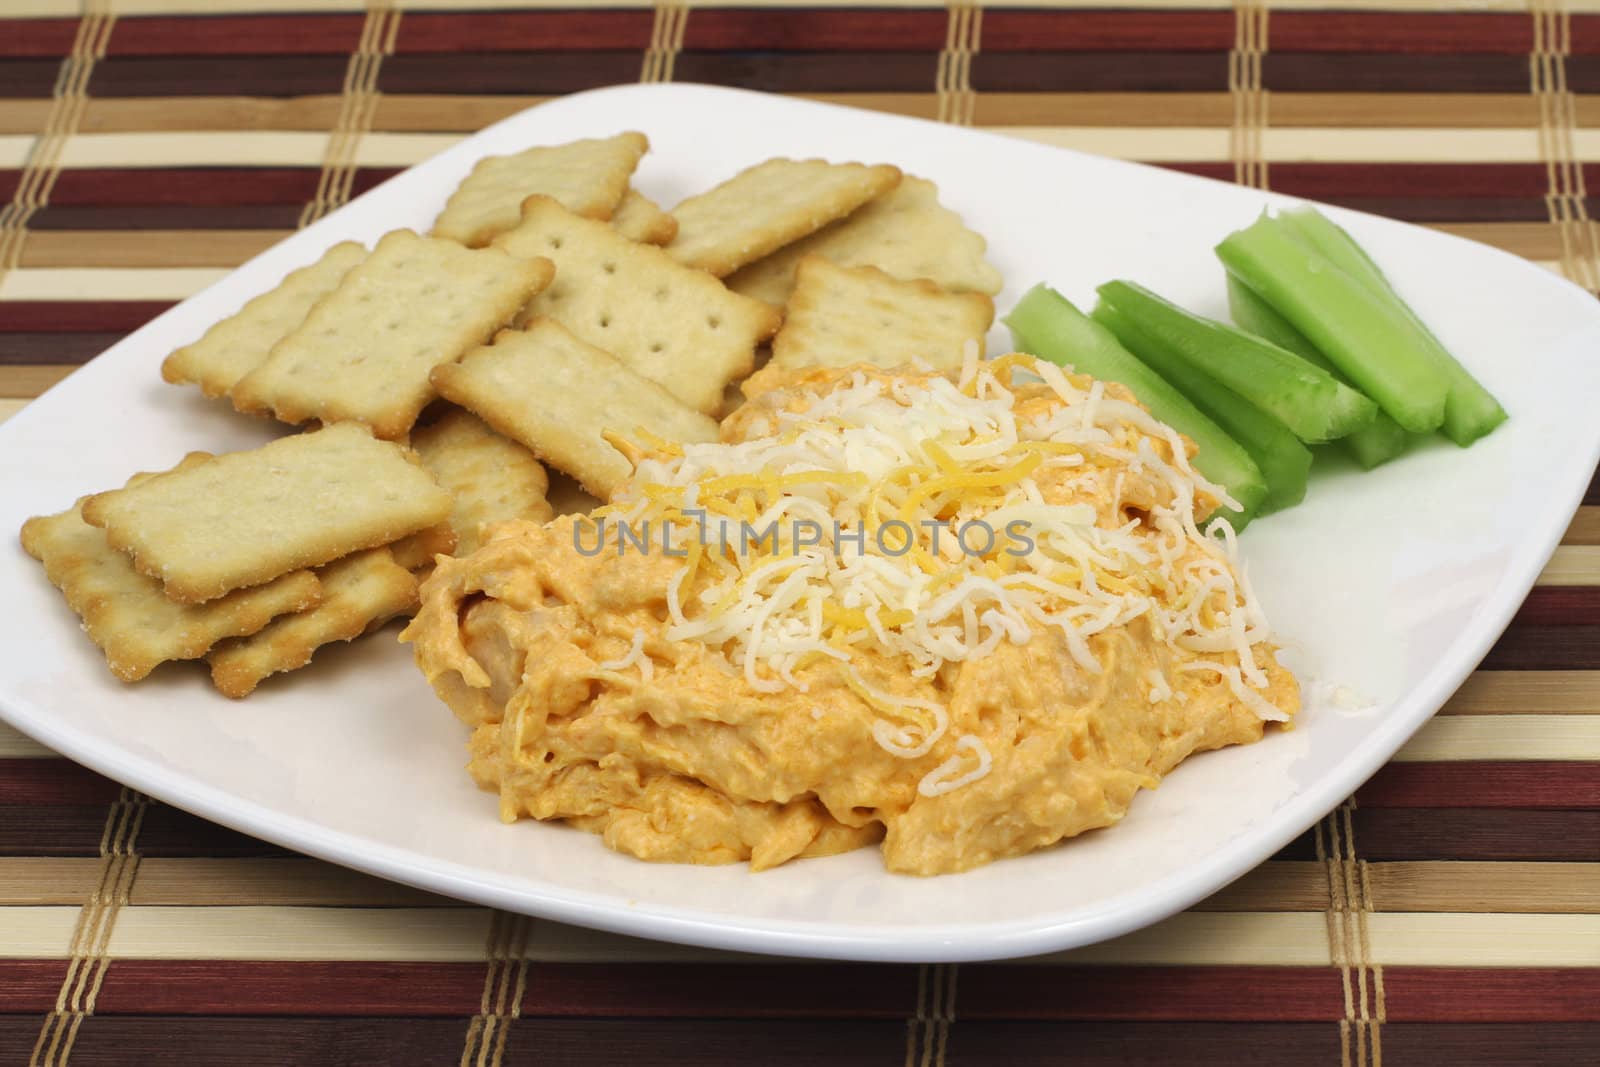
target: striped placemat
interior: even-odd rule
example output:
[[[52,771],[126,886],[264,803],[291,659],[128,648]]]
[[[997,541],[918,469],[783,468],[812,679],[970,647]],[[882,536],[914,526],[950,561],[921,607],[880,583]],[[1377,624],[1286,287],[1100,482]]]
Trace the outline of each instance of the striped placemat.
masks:
[[[1578,1064],[1600,1056],[1600,491],[1596,486],[1515,622],[1448,708],[1356,795],[1264,866],[1191,911],[1119,940],[1052,957],[989,965],[871,966],[748,958],[614,937],[458,904],[304,859],[196,819],[90,773],[0,727],[0,1062],[37,1064],[784,1063]],[[599,7],[492,0],[7,0],[0,13],[0,418],[125,334],[301,225],[488,123],[555,95],[623,81],[688,80],[743,86],[960,123],[1332,201],[1460,233],[1518,253],[1591,289],[1600,288],[1600,249],[1589,186],[1600,182],[1600,0],[1341,0],[1337,9],[1303,0],[969,3],[620,3]]]

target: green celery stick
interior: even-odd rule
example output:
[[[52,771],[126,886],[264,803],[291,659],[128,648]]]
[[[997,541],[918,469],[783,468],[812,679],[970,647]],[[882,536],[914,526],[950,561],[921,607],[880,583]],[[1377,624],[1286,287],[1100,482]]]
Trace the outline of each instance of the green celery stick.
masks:
[[[1381,298],[1389,302],[1410,320],[1431,345],[1449,383],[1442,430],[1452,441],[1464,447],[1490,432],[1508,417],[1497,401],[1450,353],[1403,299],[1367,252],[1342,228],[1311,207],[1302,207],[1279,213],[1279,221],[1340,268],[1360,281]]]
[[[1041,283],[1029,290],[1005,318],[1017,349],[1106,381],[1117,382],[1131,390],[1156,418],[1189,437],[1199,447],[1192,463],[1207,479],[1224,487],[1241,509],[1222,512],[1237,529],[1242,529],[1256,512],[1266,495],[1266,483],[1259,469],[1246,450],[1172,386],[1125,349],[1109,331],[1086,316],[1062,295]]]
[[[1449,383],[1428,342],[1410,319],[1273,220],[1264,216],[1251,225],[1228,236],[1215,249],[1225,266],[1278,312],[1406,430],[1417,433],[1431,432],[1442,424]]]
[[[1340,380],[1344,380],[1342,373],[1298,331],[1234,275],[1227,273],[1227,281],[1230,309],[1235,324],[1248,332],[1258,335],[1322,368]],[[1405,449],[1408,434],[1386,413],[1379,409],[1369,426],[1354,431],[1339,442],[1364,470],[1370,470],[1398,456]]]
[[[1115,280],[1098,288],[1102,302],[1113,306],[1158,341],[1172,358],[1183,360],[1281,422],[1302,440],[1315,443],[1341,437],[1372,422],[1378,408],[1373,402],[1319,368],[1269,342],[1228,325],[1195,315],[1137,284]]]
[[[1251,454],[1266,481],[1267,491],[1259,513],[1265,514],[1298,504],[1304,497],[1312,458],[1310,452],[1282,422],[1212,377],[1147,322],[1102,298],[1090,317],[1111,331],[1130,352],[1174,386]]]

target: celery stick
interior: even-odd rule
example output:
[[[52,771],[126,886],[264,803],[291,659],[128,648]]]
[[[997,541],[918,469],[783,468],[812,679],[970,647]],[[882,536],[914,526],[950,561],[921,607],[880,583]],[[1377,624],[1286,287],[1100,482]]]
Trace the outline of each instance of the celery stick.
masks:
[[[1298,331],[1234,275],[1227,273],[1227,281],[1230,309],[1235,324],[1248,332],[1256,334],[1326,370],[1337,379],[1344,380],[1342,373]],[[1354,431],[1339,442],[1364,470],[1370,470],[1398,456],[1405,449],[1408,434],[1386,413],[1379,409],[1371,425]]]
[[[1405,429],[1419,434],[1437,429],[1442,422],[1449,383],[1428,342],[1412,322],[1360,282],[1266,216],[1225,238],[1215,250],[1225,265],[1300,332]]]
[[[1381,298],[1390,302],[1409,319],[1430,344],[1449,382],[1442,430],[1452,441],[1464,447],[1490,432],[1508,417],[1497,401],[1450,353],[1403,299],[1367,252],[1342,228],[1310,206],[1282,212],[1278,220],[1341,269],[1360,281]]]
[[[1245,448],[1260,469],[1268,488],[1259,513],[1264,514],[1298,504],[1304,498],[1312,456],[1310,452],[1282,422],[1206,373],[1150,324],[1102,297],[1090,317],[1110,330],[1129,351],[1168,381]]]
[[[1224,487],[1241,508],[1239,512],[1221,512],[1241,530],[1266,496],[1266,482],[1248,452],[1170,384],[1128,352],[1107,329],[1085,316],[1069,300],[1042,283],[1031,288],[1004,319],[1018,349],[1100,379],[1125,385],[1157,418],[1190,438],[1199,447],[1192,464],[1209,480]]]
[[[1371,422],[1377,410],[1373,402],[1308,362],[1262,339],[1219,322],[1197,316],[1134,283],[1113,280],[1098,289],[1102,301],[1115,307],[1163,344],[1173,358],[1183,360],[1280,421],[1303,440],[1315,443],[1341,437]]]

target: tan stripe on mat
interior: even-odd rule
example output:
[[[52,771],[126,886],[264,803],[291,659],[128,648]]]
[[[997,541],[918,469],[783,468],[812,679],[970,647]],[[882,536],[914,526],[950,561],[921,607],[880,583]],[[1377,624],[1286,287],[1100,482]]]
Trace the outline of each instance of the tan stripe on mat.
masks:
[[[1567,586],[1600,586],[1600,545],[1562,545],[1556,549],[1550,561],[1537,579],[1538,585]]]
[[[1431,127],[1403,127],[1379,129],[1290,127],[1280,123],[1262,133],[1262,156],[1270,162],[1542,163],[1538,133],[1530,128],[1455,129]],[[79,134],[62,150],[62,168],[222,166],[320,166],[327,150],[329,135],[310,131],[214,131]],[[1024,139],[1117,157],[1155,162],[1229,162],[1232,157],[1228,129],[1174,126],[1168,124],[1147,127],[1067,125],[1036,126],[1003,124],[985,128]],[[435,132],[373,132],[364,136],[354,152],[354,164],[366,167],[405,167],[422,161],[463,140],[463,134]],[[33,140],[27,136],[0,135],[0,167],[20,167]],[[1600,162],[1600,129],[1579,129],[1573,135],[1576,157],[1580,162]],[[927,96],[930,111],[937,97]]]
[[[18,265],[23,268],[234,268],[288,236],[290,231],[273,230],[54,230],[31,233]]]
[[[308,858],[143,858],[129,905],[460,908],[459,902]],[[1547,912],[1600,913],[1600,863],[1550,862],[1398,861],[1367,864],[1374,910],[1390,911]],[[1270,860],[1195,906],[1194,910],[1214,912],[1299,912],[1325,910],[1329,899],[1326,866],[1323,862]],[[12,857],[0,857],[0,906],[82,904],[97,883],[100,860],[86,857]]]
[[[1600,506],[1584,506],[1579,508],[1563,538],[1563,544],[1588,545],[1600,545]]]
[[[234,267],[288,236],[291,231],[263,230],[54,230],[31,232],[18,265],[22,268],[126,267]],[[1439,223],[1428,227],[1496,247],[1530,259],[1559,261],[1562,253],[1561,228],[1549,222],[1510,222],[1506,223]]]
[[[1486,760],[1600,761],[1600,715],[1556,715],[1474,716],[1452,715],[1432,718],[1394,757],[1399,762]]]
[[[1476,671],[1441,709],[1440,715],[1600,715],[1600,671]]]
[[[1374,911],[1600,913],[1600,863],[1439,861],[1366,862],[1370,900]],[[1268,861],[1194,907],[1198,911],[1320,911],[1328,906],[1329,892],[1326,863],[1309,861]]]
[[[1277,95],[1272,112],[1280,126],[1314,128],[1534,128],[1540,119],[1537,101],[1528,94],[1488,93],[1295,93]],[[337,93],[292,98],[207,96],[89,99],[78,129],[83,134],[171,131],[327,131],[336,123],[342,97]],[[985,92],[976,98],[975,126],[1166,126],[1226,128],[1234,121],[1231,94],[1223,92],[1146,93],[1132,92]],[[471,132],[553,98],[547,96],[383,94],[376,102],[371,129],[384,132]],[[937,118],[938,93],[783,93],[881,112]],[[0,134],[32,134],[43,126],[51,101],[39,99],[0,100]],[[1600,126],[1600,95],[1579,95],[1572,100],[1579,128]]]

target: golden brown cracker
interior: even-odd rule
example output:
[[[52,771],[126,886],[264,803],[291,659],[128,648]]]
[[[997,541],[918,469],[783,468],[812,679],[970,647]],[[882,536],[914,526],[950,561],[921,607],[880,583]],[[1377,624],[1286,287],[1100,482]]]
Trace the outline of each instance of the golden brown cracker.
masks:
[[[62,592],[70,608],[81,618],[83,631],[104,651],[111,671],[124,682],[138,681],[161,662],[199,658],[220,640],[252,634],[268,624],[274,617],[314,606],[320,598],[319,582],[310,570],[298,570],[256,587],[243,589],[201,605],[181,605],[167,598],[159,582],[138,572],[128,555],[111,547],[104,531],[83,521],[81,510],[87,496],[63,513],[29,519],[21,529],[22,547],[43,564],[48,579]],[[186,458],[175,470],[189,469],[212,458],[201,452]],[[141,473],[126,483],[133,487],[155,476]]]
[[[528,448],[496,431],[469,411],[455,410],[413,434],[412,445],[424,465],[455,500],[450,522],[454,531],[456,555],[468,555],[480,546],[485,525],[513,519],[544,522],[553,516],[546,497],[549,481],[543,466]]]
[[[688,407],[660,386],[642,377],[605,352],[586,343],[552,319],[539,319],[523,331],[504,331],[494,342],[435,372],[435,382],[442,395],[479,415],[494,428],[528,447],[540,458],[577,478],[587,490],[604,499],[633,471],[628,459],[603,437],[609,431],[628,437],[641,429],[670,441],[707,441],[717,439],[718,425],[713,419]]]
[[[959,215],[940,204],[935,183],[907,175],[896,188],[856,210],[850,215],[743,268],[726,279],[729,289],[780,306],[787,302],[800,259],[815,253],[841,267],[874,266],[899,279],[927,279],[947,291],[997,294],[1003,285],[999,272],[985,259],[986,239],[966,227]]]
[[[453,504],[449,495],[401,446],[376,439],[360,424],[338,424],[315,432],[284,437],[252,450],[221,455],[193,467],[167,473],[139,485],[91,496],[82,508],[85,521],[104,530],[112,547],[130,554],[138,571],[162,582],[167,596],[182,603],[200,603],[300,568],[317,566],[355,551],[386,544],[446,519]]]
[[[433,235],[476,247],[488,244],[496,235],[518,224],[521,203],[531,195],[548,195],[579,216],[603,220],[610,219],[624,197],[631,176],[649,145],[645,135],[628,131],[610,138],[581,140],[562,145],[534,147],[513,155],[488,157],[479,162],[451,196],[432,229]]]
[[[267,411],[289,423],[358,421],[369,425],[379,437],[403,437],[433,395],[427,377],[435,366],[449,362],[511,320],[530,297],[548,284],[554,268],[534,257],[517,258],[492,249],[469,250],[453,242],[422,237],[403,229],[386,235],[366,260],[349,271],[336,289],[321,300],[298,327],[274,346],[264,363],[246,375],[231,390],[235,406],[242,411]]]
[[[623,197],[609,221],[616,231],[631,240],[655,245],[666,245],[676,236],[678,225],[674,217],[660,208],[657,204],[630,187]]]
[[[334,642],[354,640],[377,624],[416,609],[418,580],[395,561],[387,547],[359,552],[319,568],[316,573],[322,589],[322,602],[306,610],[277,619],[253,635],[221,644],[208,655],[214,687],[230,698],[243,698],[272,674],[295,670],[308,664],[318,648]]]
[[[716,412],[725,384],[749,374],[756,345],[776,332],[780,316],[773,307],[729,291],[711,275],[677,264],[660,249],[628,240],[603,222],[581,219],[547,197],[530,197],[522,210],[522,224],[497,238],[495,245],[517,256],[547,256],[557,264],[555,282],[528,303],[521,318],[525,323],[541,316],[555,319],[581,339],[609,353],[698,411]]]
[[[212,326],[199,340],[168,355],[160,370],[166,382],[198,384],[207,397],[225,396],[241,378],[264,362],[273,346],[299,326],[316,303],[336,288],[349,271],[367,257],[367,248],[356,242],[344,242],[329,248],[317,262],[289,273],[277,287],[248,301],[239,311]]]
[[[973,342],[981,346],[994,314],[993,301],[982,293],[949,294],[928,281],[896,279],[873,267],[842,268],[814,254],[800,261],[784,327],[773,341],[773,358],[762,371],[745,382],[746,396],[765,390],[768,382],[795,368],[805,366],[843,366],[861,362],[892,368],[918,359],[945,373],[959,369],[966,344]]]
[[[408,570],[414,572],[433,563],[435,556],[453,554],[457,547],[457,538],[453,525],[448,520],[409,535],[394,542],[389,547],[395,561]]]
[[[678,262],[722,277],[826,226],[898,185],[902,172],[890,165],[835,164],[822,160],[771,159],[748,169],[708,191],[681,202],[671,211],[678,224],[678,234],[665,250]]]

